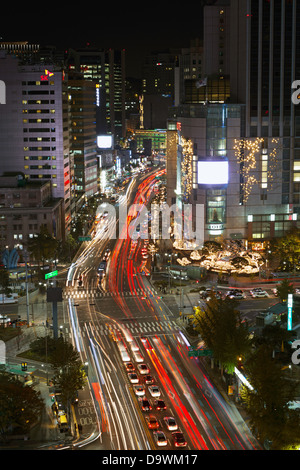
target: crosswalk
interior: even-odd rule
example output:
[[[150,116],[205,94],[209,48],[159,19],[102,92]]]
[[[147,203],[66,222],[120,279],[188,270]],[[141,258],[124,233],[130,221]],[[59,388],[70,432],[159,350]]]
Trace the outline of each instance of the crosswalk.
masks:
[[[72,290],[66,290],[62,293],[65,300],[70,299],[76,299],[99,298],[109,298],[118,296],[123,297],[152,297],[158,293],[156,291],[152,291],[146,292],[141,289],[137,289],[133,292],[129,291],[120,292],[119,294],[110,292],[104,292],[97,289],[76,289]]]
[[[109,336],[113,333],[118,333],[122,334],[122,328],[126,329],[131,333],[133,337],[143,335],[166,334],[173,334],[175,331],[180,329],[179,325],[177,324],[175,320],[163,321],[165,320],[160,320],[156,321],[140,321],[124,322],[120,323],[120,326],[110,322],[108,323],[99,323],[93,324],[89,323],[89,327],[99,334]],[[86,325],[79,325],[81,335],[83,338],[87,335]],[[72,333],[67,326],[65,332],[68,334]]]

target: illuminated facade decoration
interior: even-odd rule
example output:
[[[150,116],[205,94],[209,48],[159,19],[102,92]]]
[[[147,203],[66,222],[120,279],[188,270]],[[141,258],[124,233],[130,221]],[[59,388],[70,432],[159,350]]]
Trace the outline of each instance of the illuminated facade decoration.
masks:
[[[265,194],[265,191],[272,189],[272,185],[279,171],[279,162],[277,158],[277,149],[278,139],[271,139],[271,144],[275,146],[268,150],[267,148],[261,148],[264,143],[264,138],[258,138],[254,139],[241,139],[235,141],[235,149],[237,161],[239,165],[238,171],[241,179],[241,192],[242,190],[241,203],[246,204],[254,186],[259,184],[262,190],[264,190],[262,194]],[[259,162],[261,164],[261,168],[259,172]]]
[[[181,174],[182,198],[183,202],[188,202],[189,196],[191,195],[193,184],[193,144],[191,140],[181,137],[182,156],[181,169]]]

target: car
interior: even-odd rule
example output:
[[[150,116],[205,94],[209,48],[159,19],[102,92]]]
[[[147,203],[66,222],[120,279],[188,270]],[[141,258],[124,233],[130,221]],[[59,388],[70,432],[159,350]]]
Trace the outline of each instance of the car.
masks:
[[[156,400],[154,403],[155,409],[158,411],[164,410],[166,409],[166,405],[164,401],[162,400]]]
[[[129,345],[132,352],[136,352],[139,351],[139,348],[137,344],[133,339],[132,341],[130,341]]]
[[[137,367],[140,373],[140,374],[144,375],[149,374],[150,370],[147,365],[143,363],[144,364],[138,364],[138,366]]]
[[[253,293],[254,293],[263,291],[262,290],[262,288],[260,287],[256,287],[258,288],[255,288],[251,290],[250,291],[251,296]]]
[[[174,432],[172,432],[172,435],[175,447],[186,447],[187,443],[184,437],[182,432],[178,431]]]
[[[166,425],[168,430],[170,431],[174,431],[178,430],[178,426],[174,418],[175,417],[164,417],[164,421]]]
[[[133,355],[135,362],[140,363],[141,363],[145,360],[144,359],[139,351],[133,351]]]
[[[253,292],[252,295],[252,297],[256,298],[267,297],[268,297],[268,293],[265,291],[256,291],[258,292]]]
[[[153,384],[154,382],[154,378],[150,375],[146,375],[145,380],[145,384],[148,385]]]
[[[145,390],[143,386],[139,385],[134,385],[133,387],[134,391],[137,396],[144,396],[145,394]]]
[[[148,388],[149,391],[152,397],[160,397],[161,395],[161,393],[159,387],[156,385],[150,385]]]
[[[161,431],[153,431],[153,435],[155,443],[159,446],[166,446],[168,443],[165,434]]]
[[[132,363],[131,362],[127,362],[125,365],[126,369],[127,372],[131,372],[135,370],[135,369]]]
[[[235,292],[237,293],[231,293],[226,297],[229,297],[231,299],[242,299],[244,298],[244,294],[239,292]]]
[[[135,373],[128,373],[128,377],[131,383],[134,384],[138,384],[139,382],[139,378],[137,374]]]
[[[159,423],[157,419],[154,415],[148,415],[150,416],[146,416],[146,421],[149,429],[158,429],[159,427]]]
[[[152,410],[152,408],[151,404],[147,398],[145,397],[139,397],[139,399],[142,411],[143,411],[147,412]]]

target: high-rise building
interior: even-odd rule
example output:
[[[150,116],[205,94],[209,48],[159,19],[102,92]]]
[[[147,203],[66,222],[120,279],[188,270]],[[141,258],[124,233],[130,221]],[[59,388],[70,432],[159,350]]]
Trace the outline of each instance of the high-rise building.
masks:
[[[71,221],[70,200],[70,170],[67,83],[63,69],[52,64],[41,64],[32,60],[26,61],[24,57],[11,54],[1,51],[0,61],[1,79],[6,83],[6,104],[0,106],[0,174],[12,172],[22,172],[28,181],[51,181],[52,192],[53,198],[63,198],[63,213],[65,221],[65,232],[69,231]]]
[[[216,62],[217,55],[226,59],[224,66],[224,75],[230,82],[230,89],[225,101],[219,98],[214,103],[208,92],[211,75],[207,74],[207,82],[202,82],[199,88],[206,101],[196,96],[189,102],[185,101],[171,111],[169,124],[180,128],[179,143],[181,136],[191,139],[194,145],[193,172],[193,189],[189,196],[189,202],[205,204],[205,238],[239,238],[262,248],[268,239],[281,236],[293,226],[297,226],[300,211],[300,106],[292,102],[292,83],[300,77],[300,57],[297,53],[300,49],[300,29],[296,23],[300,15],[300,2],[283,0],[230,0],[209,1],[204,9],[204,28],[203,57],[209,57],[208,50],[212,55],[208,61],[204,59],[206,70],[218,76],[220,62]],[[173,182],[170,194],[171,200],[182,198],[182,185]],[[221,170],[222,181],[210,177],[204,178],[204,169],[212,174],[217,167]],[[184,154],[179,161],[174,156],[167,160],[171,163],[181,165]],[[219,34],[225,34],[223,43]]]
[[[111,49],[107,51],[90,47],[85,48],[76,50],[70,49],[67,61],[68,69],[81,72],[86,80],[91,80],[98,84],[97,119],[97,134],[112,134],[116,143],[125,137],[126,130],[125,121],[125,50],[113,50]]]
[[[76,209],[84,203],[85,199],[90,197],[98,191],[98,166],[97,147],[96,142],[97,138],[96,129],[96,84],[92,81],[84,79],[69,77],[68,83],[69,115],[70,146],[71,162],[72,160],[74,167],[73,175],[75,180],[72,188],[75,200],[74,203]]]
[[[244,0],[231,0],[231,41],[232,51],[230,71],[231,91],[231,100],[245,104],[245,140],[253,142],[257,139],[261,139],[260,149],[255,158],[256,170],[254,175],[256,182],[246,202],[244,191],[241,192],[241,204],[247,206],[248,234],[252,239],[262,241],[271,236],[281,236],[290,226],[292,220],[296,223],[300,208],[300,179],[299,175],[300,159],[300,106],[295,105],[292,100],[292,84],[300,75],[300,30],[299,26],[300,2],[288,0],[259,0],[255,2]],[[247,181],[242,181],[244,187]]]

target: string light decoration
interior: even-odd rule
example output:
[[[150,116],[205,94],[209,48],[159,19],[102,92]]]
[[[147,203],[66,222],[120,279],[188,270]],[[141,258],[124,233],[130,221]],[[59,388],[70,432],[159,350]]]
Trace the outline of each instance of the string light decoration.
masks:
[[[272,189],[276,176],[276,171],[278,168],[277,149],[278,139],[272,138],[273,150],[268,154],[266,149],[262,149],[261,146],[265,139],[257,137],[253,140],[243,139],[239,140],[235,139],[235,144],[234,148],[237,161],[239,165],[239,172],[241,179],[240,183],[241,185],[243,196],[243,202],[246,203],[252,191],[253,186],[260,183],[261,188],[268,190]],[[258,163],[260,160],[259,155],[261,155],[261,172],[259,172]]]
[[[192,191],[193,179],[193,144],[191,140],[181,137],[181,142],[183,159],[181,165],[182,178],[181,179],[183,199],[187,203],[188,198]]]

